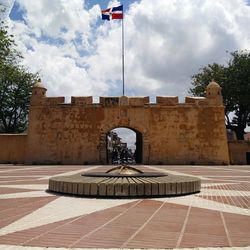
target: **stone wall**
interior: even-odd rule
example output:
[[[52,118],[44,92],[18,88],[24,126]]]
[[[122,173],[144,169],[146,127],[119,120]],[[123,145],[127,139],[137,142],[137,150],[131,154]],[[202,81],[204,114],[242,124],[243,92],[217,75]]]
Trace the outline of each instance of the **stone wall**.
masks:
[[[183,105],[178,107],[168,107],[151,110],[151,117],[149,137],[150,151],[150,160],[151,164],[157,163],[168,164],[228,164],[228,157],[227,140],[225,136],[224,117],[223,108],[217,107],[201,107],[193,105]]]
[[[149,103],[149,97],[100,97],[99,103],[93,103],[92,96],[82,97],[71,97],[71,103],[64,103],[64,97],[46,97],[46,88],[39,81],[32,90],[31,102],[29,114],[28,136],[0,137],[0,146],[9,145],[0,155],[0,161],[24,161],[29,164],[107,164],[107,134],[111,129],[122,127],[129,128],[135,131],[140,145],[141,157],[141,163],[146,164],[229,164],[229,157],[227,139],[224,118],[224,109],[219,85],[213,82],[208,85],[206,98],[187,97],[184,103],[179,103],[178,97],[156,97],[156,103]]]
[[[148,97],[100,97],[100,103],[92,103],[92,97],[74,97],[72,103],[64,104],[62,98],[49,98],[45,97],[40,104],[32,105],[30,109],[26,163],[79,164],[107,164],[106,136],[109,131],[115,128],[122,127],[129,128],[142,134],[142,163],[147,164],[228,164],[229,160],[226,133],[224,121],[224,106],[209,105],[204,98],[182,104],[178,103],[178,97],[163,97],[157,98],[157,104],[151,104]]]
[[[25,134],[0,134],[0,163],[24,163],[25,160],[27,135]]]
[[[242,165],[240,164],[244,165],[247,164],[247,159],[246,155],[247,151],[250,155],[250,141],[246,141],[242,140],[243,141],[230,141],[229,144],[230,160],[231,164],[235,164]]]

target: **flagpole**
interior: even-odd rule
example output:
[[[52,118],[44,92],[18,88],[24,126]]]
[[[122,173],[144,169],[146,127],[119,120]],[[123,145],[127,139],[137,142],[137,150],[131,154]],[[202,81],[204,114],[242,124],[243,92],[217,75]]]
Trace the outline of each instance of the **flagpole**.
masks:
[[[123,13],[122,24],[122,94],[124,97],[125,93],[125,86],[124,71],[124,23],[123,18],[124,20],[124,15]]]

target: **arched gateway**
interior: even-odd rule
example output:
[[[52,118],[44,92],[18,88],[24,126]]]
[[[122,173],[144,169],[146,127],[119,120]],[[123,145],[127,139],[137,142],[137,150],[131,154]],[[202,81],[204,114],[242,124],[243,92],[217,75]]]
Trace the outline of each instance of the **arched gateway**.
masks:
[[[112,163],[112,160],[107,158],[110,158],[108,150],[108,142],[107,138],[110,133],[113,129],[120,128],[125,128],[134,132],[135,134],[135,148],[136,148],[134,153],[135,163],[140,164],[143,162],[143,139],[143,133],[141,132],[137,129],[130,127],[120,126],[116,126],[114,127],[106,132],[107,133],[102,134],[101,146],[100,146],[102,154],[101,156],[102,158],[101,162],[105,162],[109,164]],[[106,156],[105,153],[104,153],[106,150]]]
[[[71,103],[64,103],[64,97],[46,97],[46,89],[39,81],[33,88],[30,108],[28,134],[10,139],[6,138],[0,144],[10,145],[0,153],[0,162],[19,162],[43,164],[107,164],[106,139],[107,133],[114,128],[121,127],[133,129],[137,133],[141,151],[141,164],[229,164],[228,149],[224,119],[224,110],[219,84],[212,82],[207,86],[207,98],[200,98],[186,97],[185,103],[178,103],[178,97],[156,97],[156,103],[149,103],[149,97],[100,97],[99,103],[93,103],[92,97],[71,97]],[[15,150],[21,153],[17,156],[9,151]]]

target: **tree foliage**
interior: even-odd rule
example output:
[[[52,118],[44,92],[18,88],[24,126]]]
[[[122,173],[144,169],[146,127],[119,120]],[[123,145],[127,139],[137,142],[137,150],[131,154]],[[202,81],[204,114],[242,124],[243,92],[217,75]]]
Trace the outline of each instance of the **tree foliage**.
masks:
[[[193,87],[189,90],[195,96],[204,96],[206,87],[211,80],[214,80],[219,83],[222,88],[222,92],[225,108],[226,122],[227,128],[231,129],[236,132],[237,139],[242,140],[244,139],[244,130],[248,124],[250,126],[250,51],[236,51],[231,53],[231,57],[229,61],[226,66],[215,63],[209,64],[201,69],[200,68],[200,72],[193,76],[192,77],[192,83]],[[229,113],[233,114],[233,118],[230,120]]]
[[[7,31],[7,27],[2,23],[0,27],[0,133],[17,133],[25,131],[27,124],[28,109],[31,92],[32,87],[38,78],[38,74],[30,73],[28,69],[21,65],[21,61],[22,57],[20,53],[15,49],[15,44],[13,36],[9,35]]]

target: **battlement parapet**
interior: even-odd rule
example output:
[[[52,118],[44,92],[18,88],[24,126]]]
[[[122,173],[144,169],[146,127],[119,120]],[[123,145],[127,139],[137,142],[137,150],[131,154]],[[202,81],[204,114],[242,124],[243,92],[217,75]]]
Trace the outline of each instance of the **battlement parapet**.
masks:
[[[203,97],[186,97],[185,100],[185,104],[189,104],[202,105],[209,105],[209,102],[207,98]]]
[[[144,106],[145,104],[149,104],[149,97],[132,97],[122,96],[120,97],[100,97],[100,104],[104,106]]]
[[[178,96],[156,96],[156,103],[150,103],[150,99],[149,96],[143,97],[130,97],[126,96],[106,97],[99,97],[99,103],[93,103],[93,96],[71,96],[71,103],[65,103],[65,97],[48,97],[34,98],[30,101],[32,106],[57,106],[55,105],[62,106],[69,106],[69,105],[73,106],[104,107],[120,107],[124,106],[135,107],[161,107],[196,106],[220,106],[224,103],[216,102],[212,99],[205,97],[186,97],[184,103],[179,103]]]
[[[129,99],[129,105],[132,106],[144,106],[145,104],[149,104],[150,102],[149,96],[145,97],[131,97],[127,98]]]
[[[118,106],[119,104],[119,97],[100,97],[99,99],[99,103],[103,106]]]
[[[42,98],[42,105],[47,106],[54,106],[58,104],[61,104],[65,102],[65,97],[44,97],[46,98]]]
[[[131,106],[132,107],[155,106],[159,107],[164,106],[175,106],[179,105],[181,106],[186,105],[191,106],[195,105],[196,106],[223,106],[223,99],[221,93],[221,88],[216,82],[212,81],[207,85],[205,93],[206,93],[206,97],[185,97],[185,103],[179,103],[178,96],[156,96],[156,103],[150,103],[150,99],[149,96],[139,97],[118,96],[114,97],[100,97],[99,103],[93,103],[93,96],[78,96],[80,97],[72,96],[71,99],[71,103],[67,104],[73,106],[93,106],[97,107],[96,104],[101,107]],[[40,79],[34,86],[32,90],[31,101],[31,106],[50,106],[61,105],[65,104],[66,105],[64,97],[46,97],[46,92],[47,90],[41,82]]]
[[[179,101],[177,96],[156,96],[156,103],[160,105],[166,106],[171,105],[176,105],[180,102]]]
[[[92,96],[80,97],[76,97],[72,96],[71,99],[71,103],[72,105],[81,106],[93,104],[93,98]]]

